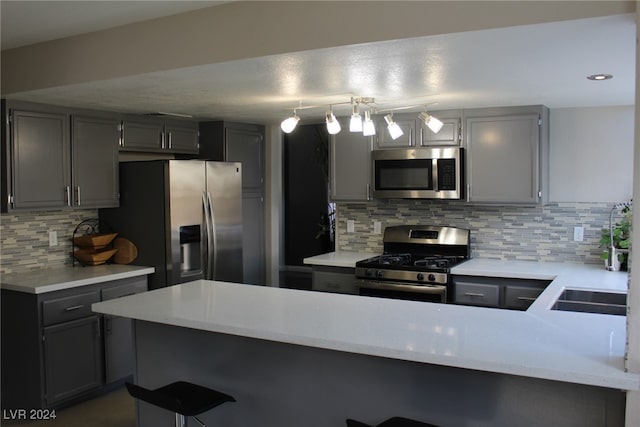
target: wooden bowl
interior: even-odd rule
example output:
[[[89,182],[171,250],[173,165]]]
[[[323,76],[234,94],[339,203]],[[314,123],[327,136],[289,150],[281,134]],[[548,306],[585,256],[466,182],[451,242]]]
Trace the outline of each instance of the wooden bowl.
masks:
[[[114,239],[118,233],[101,233],[99,234],[93,234],[78,236],[73,237],[73,243],[78,246],[82,248],[92,248],[96,249],[103,248],[110,244]]]
[[[118,249],[95,250],[95,249],[90,248],[88,249],[77,249],[74,253],[75,258],[79,260],[82,264],[87,265],[98,265],[103,264],[107,261],[114,256]]]

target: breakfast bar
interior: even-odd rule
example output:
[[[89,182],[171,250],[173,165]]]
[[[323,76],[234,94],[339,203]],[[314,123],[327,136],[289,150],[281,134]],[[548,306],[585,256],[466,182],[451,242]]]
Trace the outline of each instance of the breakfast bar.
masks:
[[[519,425],[608,426],[624,425],[625,391],[640,389],[640,377],[624,371],[625,316],[550,311],[544,300],[564,286],[562,272],[527,312],[376,298],[200,280],[92,305],[95,312],[135,319],[136,383],[151,389],[179,380],[195,382],[234,396],[238,400],[201,416],[210,425],[241,426],[344,426],[346,417],[375,423],[395,415],[447,426],[512,426],[516,419]],[[170,424],[172,414],[144,403],[138,403],[138,422],[141,427]],[[626,276],[621,274],[613,281],[622,283]]]

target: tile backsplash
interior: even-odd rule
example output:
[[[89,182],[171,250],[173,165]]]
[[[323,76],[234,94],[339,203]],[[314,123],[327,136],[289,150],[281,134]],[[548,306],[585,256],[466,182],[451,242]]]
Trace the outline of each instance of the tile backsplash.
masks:
[[[71,239],[75,228],[83,220],[97,217],[97,210],[75,210],[71,211],[52,211],[32,212],[16,214],[1,214],[0,219],[0,274],[22,272],[37,268],[70,265],[72,261],[71,253],[72,249]],[[57,231],[58,246],[49,246],[49,231]]]
[[[423,224],[464,228],[471,230],[471,256],[480,258],[529,260],[593,263],[602,263],[600,256],[603,249],[599,247],[601,229],[609,225],[609,216],[613,203],[554,203],[542,207],[470,205],[461,201],[393,200],[389,201],[376,201],[364,204],[337,204],[337,249],[363,251],[382,252],[382,234],[374,234],[374,221],[381,221],[383,230],[388,226],[410,224]],[[574,226],[584,226],[584,241],[574,241]],[[355,221],[355,232],[347,234],[347,220]]]

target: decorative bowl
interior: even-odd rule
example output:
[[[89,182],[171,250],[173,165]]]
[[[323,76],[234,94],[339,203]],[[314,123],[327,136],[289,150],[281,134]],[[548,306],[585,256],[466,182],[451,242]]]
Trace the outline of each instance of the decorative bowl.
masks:
[[[89,248],[98,249],[103,248],[110,244],[114,239],[118,233],[101,233],[97,234],[91,234],[73,237],[73,243],[77,246],[84,248]]]

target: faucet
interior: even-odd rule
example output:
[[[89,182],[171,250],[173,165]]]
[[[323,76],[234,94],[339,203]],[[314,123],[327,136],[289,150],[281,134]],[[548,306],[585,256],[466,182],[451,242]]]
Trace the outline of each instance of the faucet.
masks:
[[[613,214],[619,210],[632,207],[632,201],[628,202],[616,203],[613,207],[610,212],[609,230],[610,236],[610,244],[608,258],[607,270],[612,271],[617,271],[614,260],[618,259],[617,258],[617,252],[622,253],[628,252],[628,249],[621,249],[615,248],[614,244],[613,231]]]

